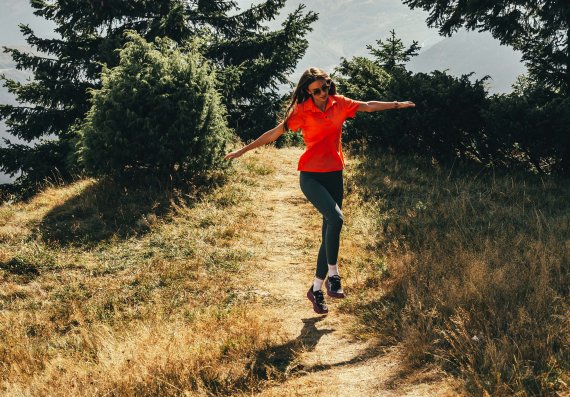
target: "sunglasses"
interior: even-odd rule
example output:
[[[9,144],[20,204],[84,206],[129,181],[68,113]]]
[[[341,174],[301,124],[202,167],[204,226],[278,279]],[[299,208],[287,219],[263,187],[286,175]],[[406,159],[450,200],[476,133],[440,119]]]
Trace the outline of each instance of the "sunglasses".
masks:
[[[325,83],[319,88],[314,89],[312,92],[312,94],[313,96],[320,95],[321,91],[323,91],[323,93],[328,93],[329,87],[330,89],[330,85],[329,83]]]

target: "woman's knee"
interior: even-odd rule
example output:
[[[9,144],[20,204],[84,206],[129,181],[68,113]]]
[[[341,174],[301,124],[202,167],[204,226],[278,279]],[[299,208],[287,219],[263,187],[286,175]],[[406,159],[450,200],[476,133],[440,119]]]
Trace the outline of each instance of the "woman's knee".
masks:
[[[340,210],[338,206],[337,206],[335,211],[327,218],[327,222],[329,226],[340,229],[342,227],[344,220],[343,214]]]

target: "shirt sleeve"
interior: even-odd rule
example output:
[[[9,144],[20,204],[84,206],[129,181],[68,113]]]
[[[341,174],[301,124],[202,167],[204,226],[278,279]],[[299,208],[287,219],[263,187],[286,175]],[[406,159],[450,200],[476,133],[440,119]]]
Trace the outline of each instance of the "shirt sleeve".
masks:
[[[348,118],[353,118],[355,115],[360,105],[360,102],[343,96],[339,96],[342,102],[345,113],[345,117]]]
[[[294,131],[301,129],[304,123],[304,121],[302,109],[300,104],[297,104],[293,109],[289,117],[286,121],[286,126],[289,130]]]

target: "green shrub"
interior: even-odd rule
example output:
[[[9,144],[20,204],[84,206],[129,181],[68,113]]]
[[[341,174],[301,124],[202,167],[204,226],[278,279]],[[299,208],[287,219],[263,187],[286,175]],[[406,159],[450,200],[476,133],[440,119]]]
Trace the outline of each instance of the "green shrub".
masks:
[[[355,57],[350,60],[344,59],[335,70],[339,91],[351,98],[364,101],[377,100],[383,101],[410,100],[416,104],[416,108],[399,111],[378,112],[361,115],[347,123],[345,134],[347,143],[353,141],[368,143],[372,147],[390,148],[398,153],[415,153],[435,158],[440,162],[454,162],[458,159],[474,160],[480,165],[510,167],[534,171],[540,173],[570,175],[570,135],[567,128],[570,123],[570,97],[521,76],[515,85],[513,93],[489,96],[484,85],[488,77],[473,81],[470,73],[459,78],[451,76],[444,71],[434,71],[430,73],[411,73],[402,65],[394,66],[394,59],[408,59],[406,54],[413,55],[414,45],[407,52],[402,45],[385,47],[380,51],[368,46],[374,58]],[[392,31],[392,43],[398,41]]]
[[[556,173],[570,175],[570,138],[568,127],[570,123],[570,98],[565,97],[546,88],[534,85],[515,86],[515,92],[508,94],[490,96],[488,110],[483,113],[485,121],[485,134],[492,139],[490,143],[498,154],[496,157],[498,161],[511,165],[521,166],[542,173]]]
[[[421,73],[413,74],[407,71],[398,69],[389,73],[375,61],[357,57],[349,61],[344,60],[336,71],[340,74],[339,79],[339,88],[342,93],[352,98],[363,101],[376,100],[385,101],[402,100],[411,100],[416,104],[416,108],[397,111],[389,111],[364,114],[346,124],[346,141],[363,140],[374,146],[388,147],[400,153],[417,153],[432,156],[441,161],[452,160],[458,157],[469,158],[485,161],[487,154],[481,149],[485,143],[482,133],[483,120],[481,112],[487,105],[483,79],[472,83],[467,74],[458,79],[444,72],[436,71],[429,74]]]
[[[225,121],[225,110],[220,102],[220,97],[215,88],[215,73],[198,51],[195,42],[181,49],[169,38],[157,38],[154,44],[146,42],[142,37],[133,32],[127,32],[128,41],[120,52],[120,64],[112,69],[104,68],[102,74],[102,88],[91,91],[92,105],[80,129],[79,156],[87,171],[95,175],[125,176],[134,172],[153,173],[161,176],[199,174],[215,169],[225,169],[227,163],[223,159],[231,133]]]

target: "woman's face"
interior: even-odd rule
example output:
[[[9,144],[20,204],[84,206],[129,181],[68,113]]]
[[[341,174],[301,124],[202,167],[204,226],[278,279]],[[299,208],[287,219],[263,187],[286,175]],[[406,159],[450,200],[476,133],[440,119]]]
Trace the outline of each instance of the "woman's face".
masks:
[[[319,102],[323,102],[327,100],[329,91],[330,85],[325,79],[318,79],[310,84],[307,89],[310,96],[312,96],[315,101]]]

